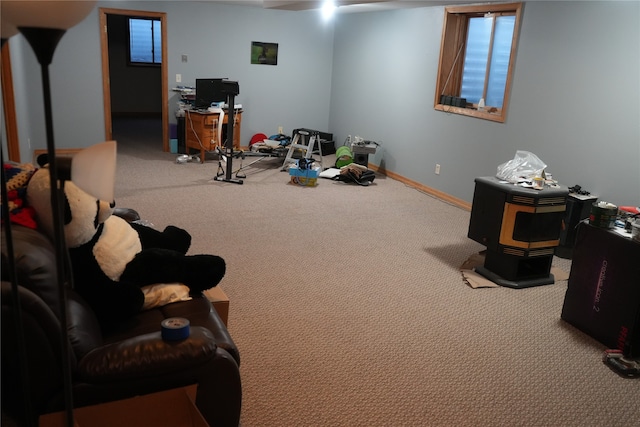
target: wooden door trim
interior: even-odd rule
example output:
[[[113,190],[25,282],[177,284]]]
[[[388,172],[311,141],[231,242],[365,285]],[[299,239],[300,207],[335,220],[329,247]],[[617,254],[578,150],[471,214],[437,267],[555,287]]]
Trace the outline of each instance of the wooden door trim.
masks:
[[[7,155],[9,160],[19,163],[21,160],[17,124],[15,105],[15,98],[13,88],[13,83],[9,44],[7,41],[1,49],[1,72],[4,119],[7,143]]]

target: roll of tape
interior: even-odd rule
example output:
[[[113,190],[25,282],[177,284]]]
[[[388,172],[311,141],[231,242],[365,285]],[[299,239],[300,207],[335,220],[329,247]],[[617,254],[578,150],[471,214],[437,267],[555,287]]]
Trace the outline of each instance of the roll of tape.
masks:
[[[172,341],[176,341],[185,339],[189,337],[190,333],[190,324],[188,319],[175,317],[173,318],[167,318],[161,322],[161,335],[164,340]]]

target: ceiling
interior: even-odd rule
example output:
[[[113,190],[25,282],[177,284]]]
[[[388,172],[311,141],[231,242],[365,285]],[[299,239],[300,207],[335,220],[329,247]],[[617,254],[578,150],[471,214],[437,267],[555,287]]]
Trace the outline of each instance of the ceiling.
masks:
[[[346,13],[375,11],[410,8],[451,4],[470,3],[469,1],[423,0],[396,1],[378,0],[333,0],[337,6],[336,13]],[[217,0],[222,3],[260,7],[267,9],[273,9],[295,11],[318,9],[322,7],[323,0],[249,0],[221,1]]]

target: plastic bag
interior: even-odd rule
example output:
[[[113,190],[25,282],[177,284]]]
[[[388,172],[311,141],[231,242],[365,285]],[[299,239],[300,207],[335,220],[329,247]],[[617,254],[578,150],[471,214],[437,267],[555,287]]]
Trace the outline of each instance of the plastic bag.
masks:
[[[498,166],[496,177],[500,179],[515,183],[522,179],[528,180],[538,176],[542,176],[542,174],[547,165],[543,162],[534,154],[530,152],[518,150],[514,158],[513,159]]]

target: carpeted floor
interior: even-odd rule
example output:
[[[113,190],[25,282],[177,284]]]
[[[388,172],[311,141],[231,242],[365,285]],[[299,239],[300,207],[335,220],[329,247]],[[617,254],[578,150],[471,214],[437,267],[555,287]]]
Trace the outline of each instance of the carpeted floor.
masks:
[[[190,253],[214,253],[225,257],[229,269],[221,285],[230,298],[229,329],[240,349],[242,358],[243,398],[242,426],[640,426],[640,382],[619,377],[600,362],[604,347],[559,319],[567,281],[521,290],[502,288],[473,289],[462,281],[459,267],[466,259],[484,248],[466,237],[470,213],[380,175],[369,188],[324,180],[314,189],[292,185],[279,160],[265,160],[246,170],[244,185],[213,181],[218,162],[175,164],[176,155],[160,152],[161,144],[151,131],[132,136],[114,125],[114,134],[119,141],[117,205],[132,207],[159,229],[171,223],[188,229],[194,237]],[[556,257],[554,266],[569,272],[570,262]],[[325,166],[336,160],[326,155]]]

